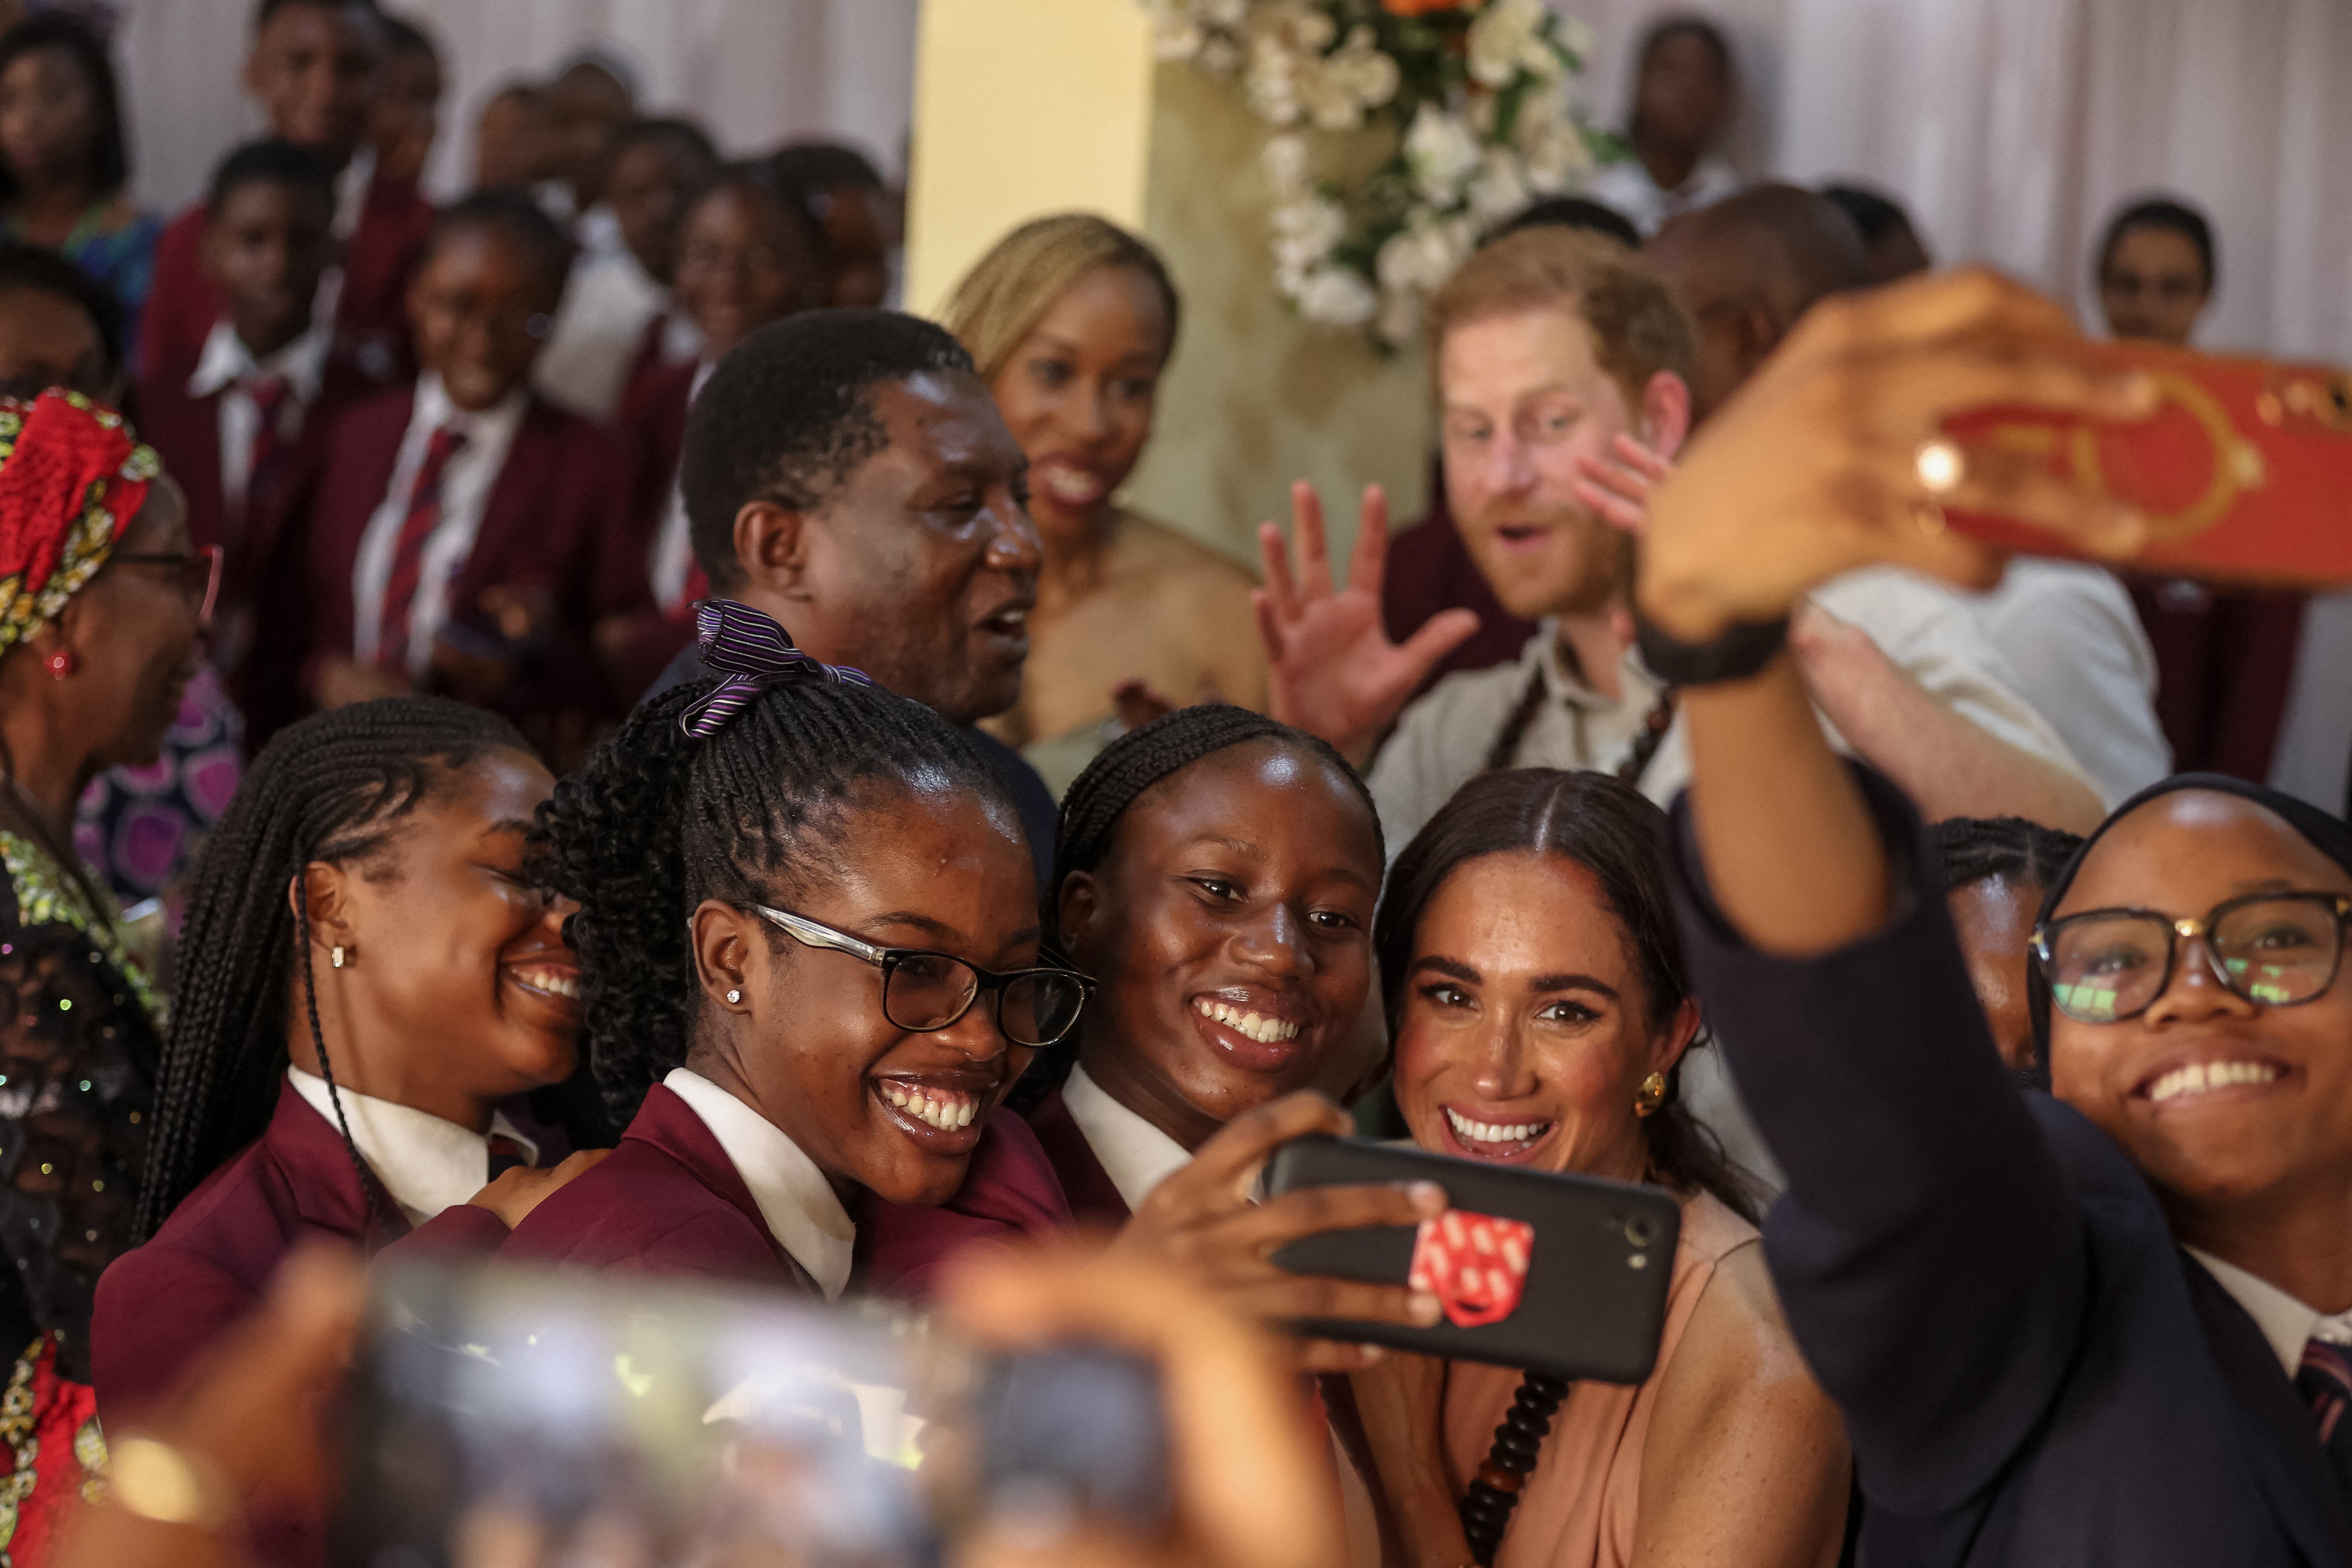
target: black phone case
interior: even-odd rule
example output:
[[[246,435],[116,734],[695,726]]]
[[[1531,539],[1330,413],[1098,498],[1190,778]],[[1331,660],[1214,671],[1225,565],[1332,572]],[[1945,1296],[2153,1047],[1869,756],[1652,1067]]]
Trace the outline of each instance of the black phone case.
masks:
[[[1264,1180],[1269,1196],[1308,1186],[1434,1181],[1445,1189],[1453,1208],[1527,1222],[1533,1226],[1528,1271],[1518,1307],[1499,1322],[1465,1329],[1445,1321],[1427,1329],[1343,1321],[1305,1321],[1297,1330],[1311,1335],[1610,1383],[1636,1384],[1650,1375],[1663,1329],[1679,1233],[1680,1205],[1659,1188],[1583,1175],[1545,1173],[1432,1153],[1408,1146],[1316,1136],[1292,1141],[1273,1152]],[[1405,1283],[1417,1238],[1414,1227],[1380,1226],[1323,1232],[1294,1242],[1274,1254],[1273,1262],[1288,1271],[1379,1283]]]

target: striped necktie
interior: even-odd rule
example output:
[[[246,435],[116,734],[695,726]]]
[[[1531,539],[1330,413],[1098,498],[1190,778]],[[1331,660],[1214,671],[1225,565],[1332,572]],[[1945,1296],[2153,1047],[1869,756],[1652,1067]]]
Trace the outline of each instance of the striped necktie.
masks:
[[[425,554],[442,520],[442,481],[448,464],[466,445],[467,434],[457,426],[445,425],[432,432],[424,458],[418,468],[395,544],[385,587],[378,637],[378,663],[388,669],[402,669],[407,665],[411,616],[421,583]]]
[[[283,413],[292,391],[284,376],[269,375],[252,379],[244,389],[257,417],[248,456],[243,508],[236,521],[240,530],[247,528],[247,521],[271,503],[287,445],[281,438]]]
[[[2352,1419],[2347,1419],[2347,1406],[2352,1406],[2352,1348],[2314,1338],[2307,1342],[2294,1384],[2314,1415],[2318,1437],[2347,1500],[2352,1500]]]

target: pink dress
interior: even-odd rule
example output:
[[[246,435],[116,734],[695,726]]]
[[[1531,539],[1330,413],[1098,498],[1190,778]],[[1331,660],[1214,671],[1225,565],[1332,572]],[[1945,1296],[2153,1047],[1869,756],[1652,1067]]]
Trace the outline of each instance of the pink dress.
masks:
[[[1696,1304],[1723,1257],[1759,1239],[1759,1231],[1712,1196],[1702,1194],[1683,1203],[1682,1226],[1657,1363],[1648,1381],[1637,1386],[1577,1383],[1553,1423],[1496,1557],[1496,1568],[1624,1568],[1634,1557],[1643,1445],[1662,1382]],[[1458,1498],[1488,1454],[1496,1428],[1507,1413],[1523,1374],[1517,1370],[1469,1363],[1449,1364],[1442,1423],[1454,1493]]]

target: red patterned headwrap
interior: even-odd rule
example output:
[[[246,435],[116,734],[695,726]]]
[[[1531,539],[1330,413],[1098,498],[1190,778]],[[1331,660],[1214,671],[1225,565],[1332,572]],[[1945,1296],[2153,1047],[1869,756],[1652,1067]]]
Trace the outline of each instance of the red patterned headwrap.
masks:
[[[122,416],[76,393],[52,388],[29,402],[0,397],[0,652],[13,647],[56,616],[68,598],[99,572],[121,533],[140,510],[162,465],[152,448],[139,443]]]

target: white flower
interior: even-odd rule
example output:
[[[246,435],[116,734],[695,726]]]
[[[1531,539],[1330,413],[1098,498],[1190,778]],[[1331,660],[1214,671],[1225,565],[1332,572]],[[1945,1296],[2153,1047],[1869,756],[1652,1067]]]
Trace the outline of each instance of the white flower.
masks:
[[[1306,191],[1308,184],[1308,155],[1304,137],[1294,132],[1276,135],[1269,139],[1261,154],[1261,166],[1269,185],[1278,197],[1294,198]]]
[[[1583,132],[1571,113],[1564,80],[1545,90],[1526,95],[1514,127],[1514,138],[1524,162],[1528,184],[1534,192],[1554,195],[1579,184],[1592,167],[1591,153]]]
[[[1471,78],[1486,87],[1499,89],[1508,85],[1522,70],[1543,80],[1561,75],[1562,66],[1545,37],[1553,18],[1542,0],[1496,0],[1471,25],[1466,37],[1467,62]]]
[[[1382,288],[1391,290],[1433,290],[1444,284],[1473,247],[1471,226],[1462,219],[1440,219],[1424,211],[1415,213],[1408,226],[1387,240],[1378,251],[1375,270]]]
[[[1243,60],[1241,47],[1234,38],[1223,36],[1208,37],[1192,59],[1193,66],[1207,74],[1218,77],[1230,77],[1237,71]]]
[[[1533,196],[1519,156],[1507,147],[1488,146],[1478,172],[1468,187],[1467,197],[1471,212],[1483,226],[1491,226],[1511,217],[1529,205]]]
[[[1277,270],[1300,277],[1323,262],[1345,237],[1348,226],[1346,211],[1335,202],[1311,195],[1307,198],[1276,205],[1270,214]]]
[[[1230,30],[1239,27],[1244,20],[1251,4],[1251,0],[1198,0],[1203,18],[1215,27]]]
[[[1455,200],[1462,182],[1478,166],[1481,154],[1477,136],[1461,119],[1431,103],[1423,103],[1417,112],[1402,146],[1418,193],[1432,205],[1449,205]]]
[[[1337,266],[1320,268],[1302,279],[1294,298],[1301,314],[1308,320],[1324,324],[1345,327],[1360,326],[1373,316],[1381,302],[1371,288],[1356,272]]]

